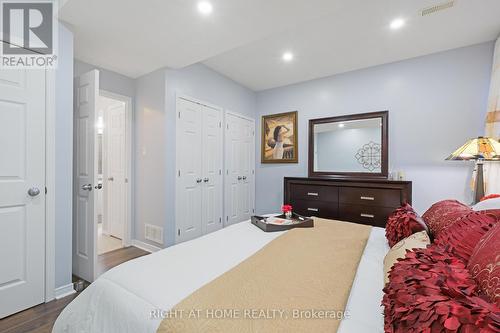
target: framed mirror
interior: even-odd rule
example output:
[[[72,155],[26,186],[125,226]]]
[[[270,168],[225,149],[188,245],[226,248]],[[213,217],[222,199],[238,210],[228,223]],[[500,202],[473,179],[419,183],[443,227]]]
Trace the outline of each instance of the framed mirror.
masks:
[[[376,178],[387,178],[388,174],[388,111],[375,112],[309,120],[309,177],[330,177],[361,178],[365,177]]]

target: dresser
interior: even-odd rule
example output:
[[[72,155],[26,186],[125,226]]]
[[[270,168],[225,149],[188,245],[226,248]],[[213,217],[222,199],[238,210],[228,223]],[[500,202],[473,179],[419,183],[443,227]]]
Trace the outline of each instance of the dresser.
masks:
[[[396,181],[377,179],[341,179],[284,177],[284,203],[292,205],[294,212],[307,216],[315,216],[330,219],[334,219],[381,227],[385,227],[388,215],[403,204],[412,202],[412,181]]]

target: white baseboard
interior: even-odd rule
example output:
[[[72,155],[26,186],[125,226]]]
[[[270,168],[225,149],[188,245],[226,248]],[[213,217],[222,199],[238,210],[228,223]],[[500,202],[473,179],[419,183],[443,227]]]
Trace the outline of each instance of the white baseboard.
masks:
[[[151,253],[156,252],[162,250],[162,248],[146,243],[135,239],[132,239],[131,241],[131,245],[135,247],[139,248],[143,250]]]
[[[72,283],[70,284],[56,288],[54,292],[55,299],[60,299],[75,293],[77,292],[75,291]]]

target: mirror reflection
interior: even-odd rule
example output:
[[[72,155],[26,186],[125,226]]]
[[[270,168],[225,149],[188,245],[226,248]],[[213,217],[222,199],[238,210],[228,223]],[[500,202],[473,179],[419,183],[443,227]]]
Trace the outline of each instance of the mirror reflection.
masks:
[[[314,135],[314,172],[339,172],[380,173],[382,169],[382,117],[336,122],[322,123],[313,125]]]

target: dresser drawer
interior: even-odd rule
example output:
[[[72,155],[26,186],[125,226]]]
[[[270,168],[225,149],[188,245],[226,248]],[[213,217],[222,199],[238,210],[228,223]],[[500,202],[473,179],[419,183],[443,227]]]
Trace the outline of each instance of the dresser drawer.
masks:
[[[381,207],[366,205],[339,204],[339,219],[341,220],[382,227],[386,228],[385,227],[388,216],[397,208],[385,207]]]
[[[293,211],[301,215],[306,216],[313,216],[331,219],[338,218],[338,202],[326,202],[310,200],[293,200],[291,204],[293,207]]]
[[[365,188],[351,187],[342,187],[339,191],[339,203],[350,204],[389,207],[401,207],[401,191],[396,189]]]
[[[317,185],[295,184],[290,185],[290,194],[291,200],[302,200],[321,201],[338,202],[338,187],[334,186]]]

